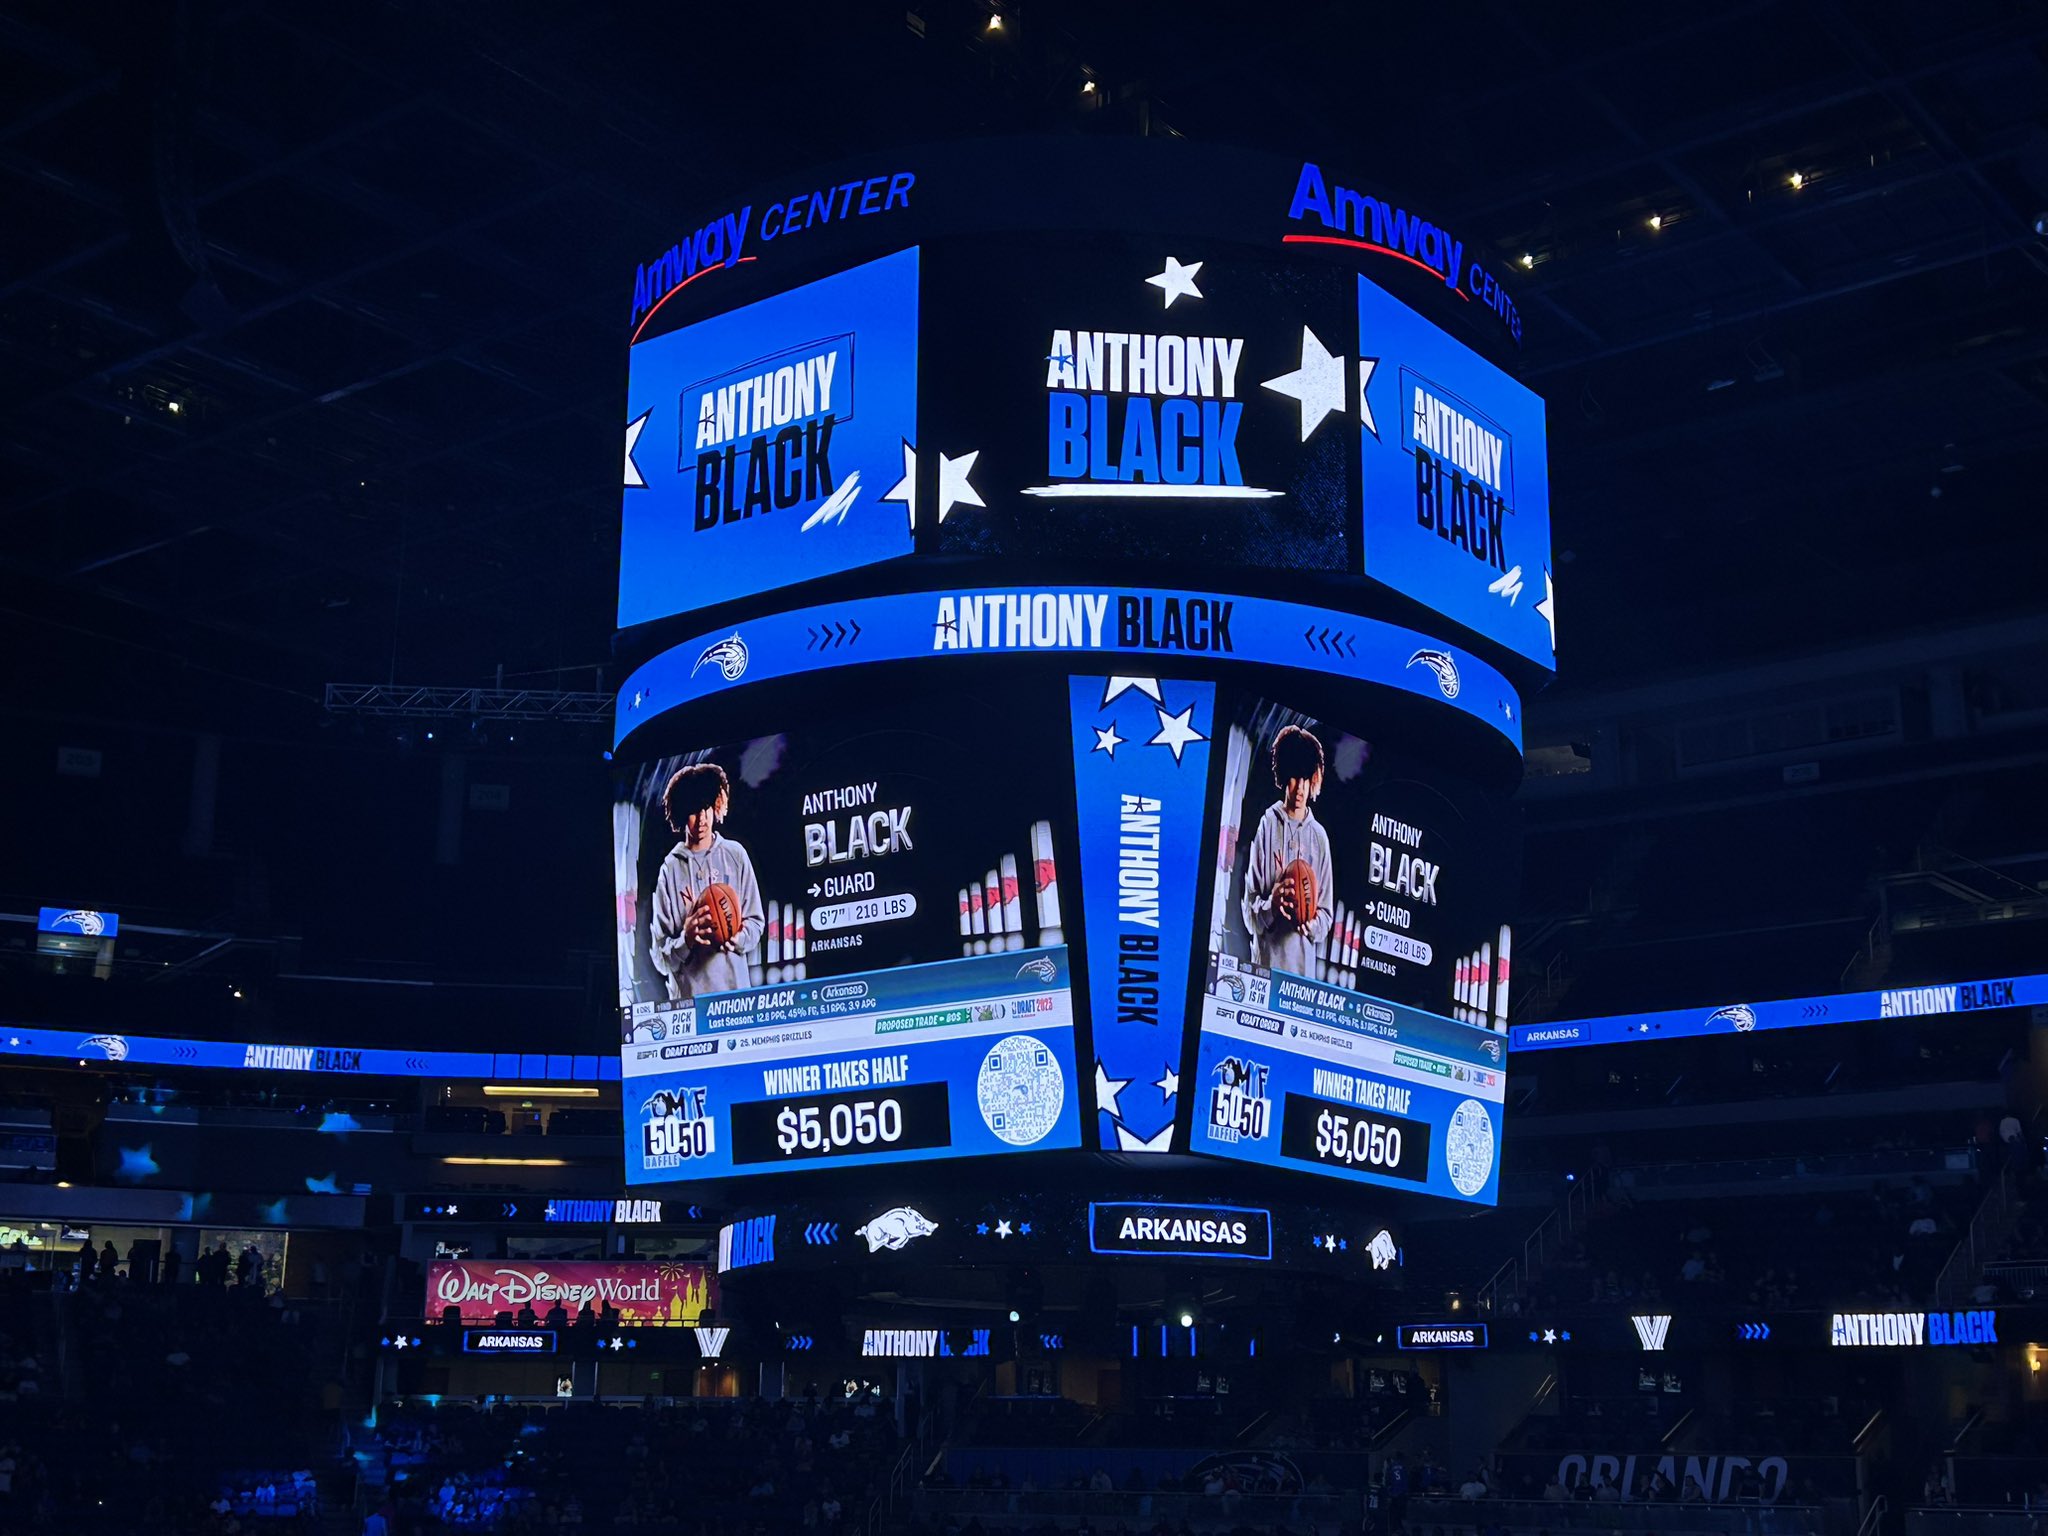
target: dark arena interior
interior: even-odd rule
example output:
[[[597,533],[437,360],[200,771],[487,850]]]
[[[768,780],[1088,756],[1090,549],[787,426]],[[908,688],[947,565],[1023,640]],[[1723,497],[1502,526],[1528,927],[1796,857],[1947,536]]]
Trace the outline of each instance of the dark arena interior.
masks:
[[[467,0],[4,0],[0,41],[0,1499],[5,1536],[519,1535],[2048,1536],[2048,49],[2037,0],[1720,0],[1688,6],[981,0],[650,6]]]

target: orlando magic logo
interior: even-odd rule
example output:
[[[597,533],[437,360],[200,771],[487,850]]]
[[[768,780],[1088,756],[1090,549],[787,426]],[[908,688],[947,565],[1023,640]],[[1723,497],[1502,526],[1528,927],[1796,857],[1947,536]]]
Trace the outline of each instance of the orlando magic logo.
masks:
[[[1434,675],[1440,691],[1446,699],[1455,699],[1461,690],[1461,679],[1454,658],[1448,653],[1438,649],[1425,648],[1414,651],[1405,666],[1410,667],[1420,664],[1428,668]]]
[[[99,911],[85,909],[74,909],[66,912],[49,924],[50,931],[72,931],[84,936],[98,937],[104,934],[104,917]]]
[[[716,667],[726,681],[737,681],[746,671],[749,659],[748,648],[736,631],[729,636],[709,645],[699,654],[692,668],[691,676],[708,664]]]
[[[1716,1010],[1707,1016],[1705,1023],[1708,1027],[1718,1024],[1729,1024],[1736,1032],[1749,1032],[1755,1029],[1757,1021],[1753,1008],[1748,1005],[1731,1005]]]
[[[1032,977],[1046,984],[1050,984],[1055,980],[1057,972],[1056,964],[1050,956],[1037,956],[1021,964],[1016,974],[1018,978]]]
[[[109,1061],[121,1061],[127,1059],[129,1052],[129,1045],[124,1037],[110,1034],[101,1034],[87,1037],[79,1042],[79,1049],[93,1048],[102,1051]]]
[[[1264,1140],[1270,1127],[1269,1067],[1233,1056],[1225,1056],[1212,1071],[1218,1082],[1211,1095],[1209,1135],[1217,1142],[1234,1143],[1242,1139]]]

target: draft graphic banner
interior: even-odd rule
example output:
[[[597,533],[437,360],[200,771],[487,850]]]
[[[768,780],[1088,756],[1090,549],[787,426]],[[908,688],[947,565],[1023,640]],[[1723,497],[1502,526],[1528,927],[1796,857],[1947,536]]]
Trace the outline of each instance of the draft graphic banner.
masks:
[[[1201,857],[1200,838],[1216,690],[1209,682],[1114,676],[1071,678],[1070,699],[1101,1147],[1130,1152],[1171,1152]]]

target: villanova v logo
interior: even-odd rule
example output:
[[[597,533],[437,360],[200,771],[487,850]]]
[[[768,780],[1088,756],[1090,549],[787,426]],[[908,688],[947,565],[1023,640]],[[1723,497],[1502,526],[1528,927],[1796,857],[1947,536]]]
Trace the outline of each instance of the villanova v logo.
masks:
[[[1631,1318],[1642,1348],[1647,1351],[1661,1351],[1665,1349],[1672,1317],[1667,1315],[1636,1315]]]
[[[699,1327],[694,1330],[701,1355],[708,1359],[715,1359],[719,1357],[731,1330],[726,1327]]]

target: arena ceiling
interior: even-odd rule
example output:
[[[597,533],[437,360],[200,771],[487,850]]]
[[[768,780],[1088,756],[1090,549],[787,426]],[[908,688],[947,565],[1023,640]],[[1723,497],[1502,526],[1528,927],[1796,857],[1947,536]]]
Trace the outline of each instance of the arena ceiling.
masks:
[[[2048,437],[2047,14],[2032,4],[1788,0],[1684,7],[1097,4],[1079,0],[979,0],[701,7],[447,3],[298,7],[206,0],[116,10],[31,0],[0,12],[0,502],[7,514],[0,635],[66,707],[115,712],[267,700],[309,716],[329,680],[589,686],[607,656],[616,554],[624,316],[634,263],[731,185],[875,145],[1002,131],[1169,134],[1316,156],[1367,172],[1521,270],[1525,375],[1550,401],[1563,676],[1593,685],[2037,605],[2048,537],[2037,509]]]

